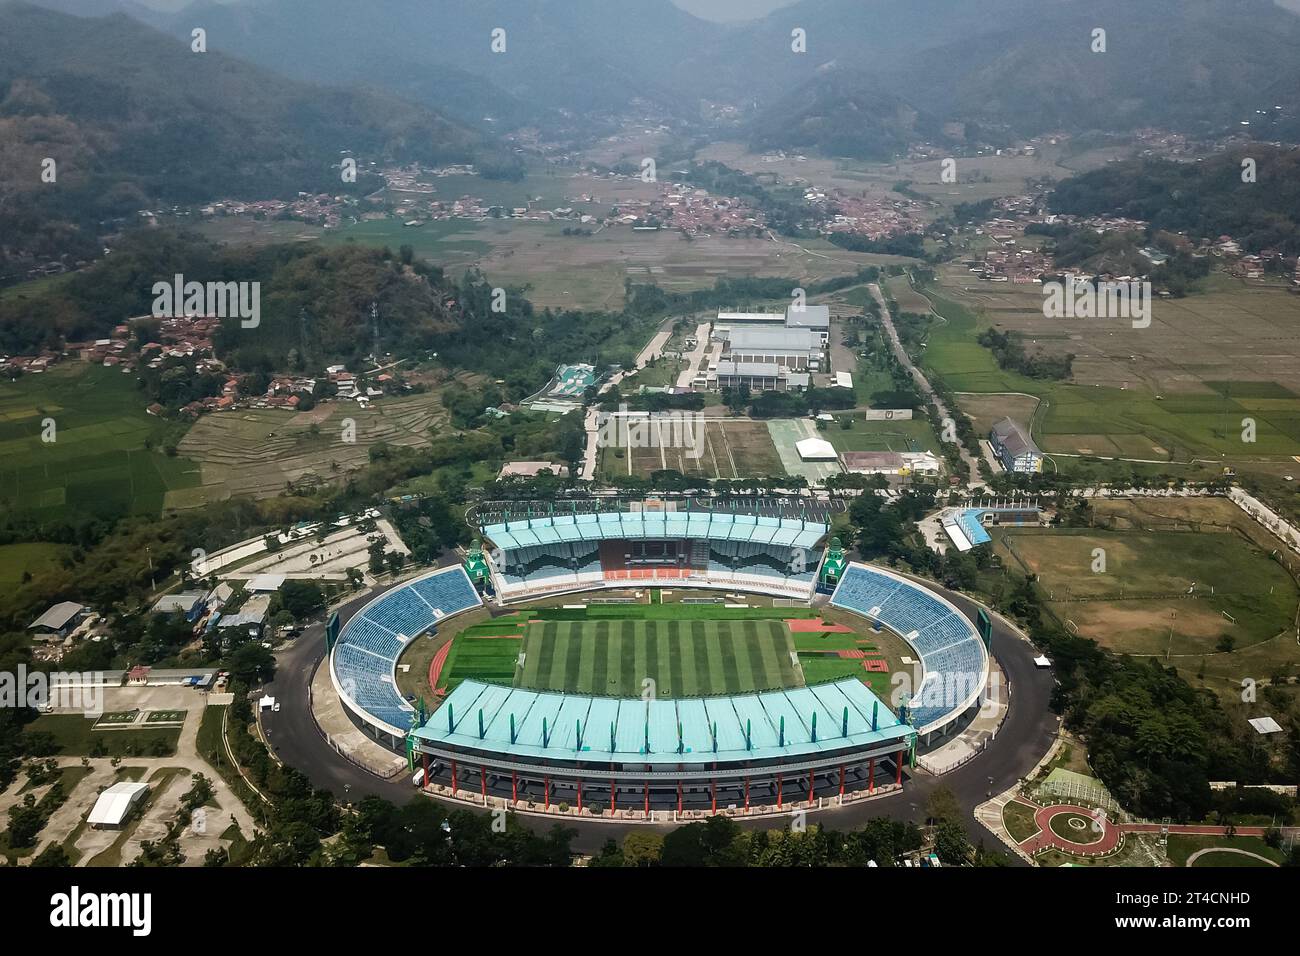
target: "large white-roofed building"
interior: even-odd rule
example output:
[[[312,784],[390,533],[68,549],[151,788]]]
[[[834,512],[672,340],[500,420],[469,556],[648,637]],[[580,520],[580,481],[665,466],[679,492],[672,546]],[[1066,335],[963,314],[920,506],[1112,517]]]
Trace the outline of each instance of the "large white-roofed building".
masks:
[[[838,461],[838,453],[832,444],[824,439],[816,438],[806,438],[796,443],[796,449],[802,461]]]

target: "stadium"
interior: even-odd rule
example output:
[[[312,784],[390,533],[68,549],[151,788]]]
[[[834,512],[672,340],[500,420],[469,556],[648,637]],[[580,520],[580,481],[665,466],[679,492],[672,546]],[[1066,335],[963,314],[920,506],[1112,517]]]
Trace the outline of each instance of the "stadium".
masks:
[[[987,618],[974,624],[944,597],[892,571],[847,561],[821,504],[757,499],[728,510],[687,499],[569,503],[519,503],[480,510],[474,518],[485,546],[471,548],[462,564],[398,584],[327,630],[331,679],[353,722],[390,749],[405,753],[422,786],[440,796],[511,805],[518,809],[650,819],[655,811],[748,813],[855,800],[901,787],[917,750],[961,725],[981,703],[989,672]],[[435,638],[441,628],[450,633],[427,664],[433,706],[398,687],[413,665],[398,662],[417,638]],[[916,683],[898,695],[900,671]]]

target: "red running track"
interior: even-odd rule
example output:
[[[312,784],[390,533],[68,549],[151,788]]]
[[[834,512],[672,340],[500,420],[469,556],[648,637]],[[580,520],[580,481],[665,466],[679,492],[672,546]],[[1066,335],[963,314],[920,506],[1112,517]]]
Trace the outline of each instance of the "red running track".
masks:
[[[1051,829],[1050,822],[1053,817],[1064,814],[1077,814],[1092,818],[1093,812],[1085,808],[1072,805],[1055,805],[1036,808],[1034,818],[1040,832],[1020,844],[1021,849],[1031,855],[1045,848],[1054,848],[1077,855],[1098,856],[1112,852],[1118,845],[1122,836],[1121,830],[1107,819],[1103,824],[1103,834],[1100,840],[1087,843],[1076,843],[1060,836]]]
[[[437,684],[453,643],[450,640],[437,651],[431,660],[428,675],[428,681],[431,693],[437,694]]]

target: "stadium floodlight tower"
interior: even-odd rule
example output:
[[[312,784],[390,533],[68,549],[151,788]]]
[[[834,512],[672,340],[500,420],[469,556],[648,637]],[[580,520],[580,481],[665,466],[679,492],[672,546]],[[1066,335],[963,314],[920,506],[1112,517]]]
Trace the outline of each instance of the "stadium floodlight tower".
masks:
[[[490,570],[480,540],[476,538],[467,553],[463,563],[464,570],[472,583],[480,591],[486,586],[490,586]]]
[[[826,593],[832,593],[839,581],[848,563],[847,557],[839,537],[835,536],[830,539],[818,577],[817,590]]]

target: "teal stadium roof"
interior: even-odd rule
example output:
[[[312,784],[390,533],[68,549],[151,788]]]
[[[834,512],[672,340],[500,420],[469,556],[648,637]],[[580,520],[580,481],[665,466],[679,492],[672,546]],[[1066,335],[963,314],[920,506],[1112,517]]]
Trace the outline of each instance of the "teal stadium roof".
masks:
[[[895,743],[909,747],[914,729],[897,718],[862,682],[852,678],[816,686],[740,696],[651,700],[598,697],[532,691],[469,680],[461,682],[415,736],[429,744],[494,753],[503,756],[618,763],[700,764],[830,755],[848,748],[861,749]],[[511,737],[511,716],[514,720],[514,741]]]
[[[612,539],[704,539],[737,541],[788,547],[813,548],[829,531],[827,524],[799,519],[749,515],[724,512],[699,511],[695,512],[614,512],[529,518],[494,524],[483,528],[484,535],[501,551],[564,542]]]

